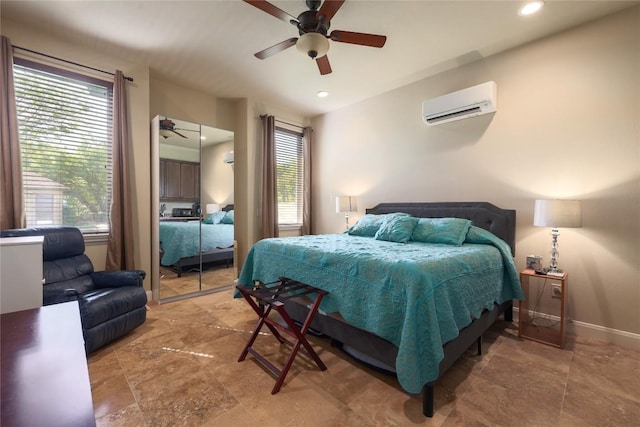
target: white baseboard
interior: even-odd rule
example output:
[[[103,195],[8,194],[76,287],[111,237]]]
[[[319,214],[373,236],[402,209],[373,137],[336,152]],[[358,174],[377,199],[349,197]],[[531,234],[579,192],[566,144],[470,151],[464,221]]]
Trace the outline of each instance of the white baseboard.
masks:
[[[586,337],[603,341],[638,351],[640,351],[640,334],[614,329],[579,321],[570,320],[568,324],[568,332],[582,337]]]
[[[602,341],[638,351],[640,351],[640,334],[633,333],[575,320],[570,319],[567,323],[567,333],[573,335]],[[544,313],[533,313],[538,317],[558,321],[560,320],[558,316],[555,316]],[[514,322],[518,320],[518,307],[514,306]]]

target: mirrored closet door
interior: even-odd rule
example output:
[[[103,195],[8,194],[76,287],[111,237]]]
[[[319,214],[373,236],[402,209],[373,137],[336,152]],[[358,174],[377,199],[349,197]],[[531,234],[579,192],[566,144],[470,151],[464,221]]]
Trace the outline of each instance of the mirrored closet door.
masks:
[[[234,278],[233,267],[234,218],[233,203],[233,132],[217,129],[159,115],[152,120],[152,168],[152,288],[154,301],[166,302],[198,295],[232,286]]]

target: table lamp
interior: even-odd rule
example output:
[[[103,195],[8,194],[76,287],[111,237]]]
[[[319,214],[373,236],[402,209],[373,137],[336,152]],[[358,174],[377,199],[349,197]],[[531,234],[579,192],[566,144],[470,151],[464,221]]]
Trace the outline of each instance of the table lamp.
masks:
[[[581,202],[578,200],[550,200],[540,199],[535,201],[534,216],[534,226],[551,227],[552,244],[550,264],[549,270],[546,274],[553,276],[563,276],[563,271],[558,268],[557,261],[559,257],[558,244],[559,228],[578,228],[582,227],[581,209]]]
[[[220,205],[216,203],[212,203],[210,204],[206,204],[205,210],[206,208],[206,213],[209,214],[216,212],[220,210]]]
[[[345,212],[345,217],[346,229],[349,230],[349,212],[357,212],[357,201],[355,196],[337,196],[336,199],[336,212],[339,213]]]

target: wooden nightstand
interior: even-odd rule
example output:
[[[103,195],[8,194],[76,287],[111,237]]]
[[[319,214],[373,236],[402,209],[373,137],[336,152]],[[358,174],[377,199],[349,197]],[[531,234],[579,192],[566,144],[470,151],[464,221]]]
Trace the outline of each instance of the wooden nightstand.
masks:
[[[564,349],[566,329],[566,315],[568,280],[568,273],[564,273],[561,277],[541,274],[536,274],[534,270],[526,269],[520,272],[520,279],[526,300],[519,302],[519,327],[518,336]]]

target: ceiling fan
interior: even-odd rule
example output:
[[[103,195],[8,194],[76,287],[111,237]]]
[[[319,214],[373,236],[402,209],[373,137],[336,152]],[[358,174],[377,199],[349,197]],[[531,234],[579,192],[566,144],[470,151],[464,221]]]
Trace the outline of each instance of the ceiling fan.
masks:
[[[338,30],[328,33],[331,20],[346,0],[306,0],[305,2],[309,10],[303,12],[295,18],[272,4],[265,0],[244,0],[244,1],[277,18],[293,25],[298,29],[300,37],[293,37],[254,54],[258,59],[265,59],[290,47],[296,45],[297,49],[316,61],[321,75],[325,75],[332,72],[327,55],[329,48],[329,39],[333,41],[380,48],[384,46],[387,36],[371,34]]]
[[[167,118],[159,121],[160,135],[166,139],[170,137],[175,135],[179,136],[183,138],[188,138],[176,130],[174,122]]]

